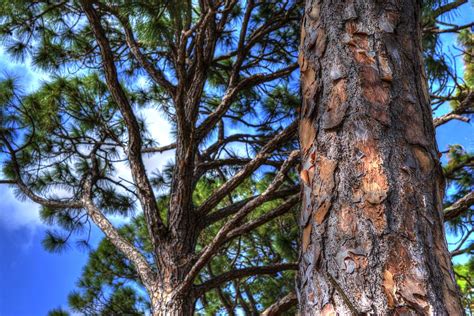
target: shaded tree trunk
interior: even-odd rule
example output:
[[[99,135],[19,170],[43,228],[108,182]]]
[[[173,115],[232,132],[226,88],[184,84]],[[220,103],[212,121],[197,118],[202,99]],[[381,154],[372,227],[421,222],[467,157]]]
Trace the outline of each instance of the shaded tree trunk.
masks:
[[[420,22],[420,2],[409,0],[377,1],[328,1],[308,0],[306,5],[301,37],[302,46],[299,60],[301,71],[303,102],[300,125],[300,139],[302,154],[303,207],[301,216],[302,238],[298,291],[300,310],[303,315],[347,315],[368,313],[374,315],[463,315],[443,230],[442,205],[444,186],[434,134],[429,97],[423,67]]]

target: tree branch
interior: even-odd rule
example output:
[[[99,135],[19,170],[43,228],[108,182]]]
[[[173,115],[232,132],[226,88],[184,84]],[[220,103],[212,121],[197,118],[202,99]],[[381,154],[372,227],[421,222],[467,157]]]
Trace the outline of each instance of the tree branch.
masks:
[[[451,113],[446,114],[436,118],[433,121],[434,127],[437,127],[442,125],[454,119],[462,121],[468,123],[470,120],[470,118],[457,114],[451,112]]]
[[[444,222],[449,221],[454,219],[460,216],[469,209],[473,204],[474,206],[474,191],[472,191],[448,207],[444,210]]]
[[[132,53],[135,57],[139,63],[156,83],[160,85],[169,93],[173,98],[176,92],[176,87],[170,82],[166,78],[162,71],[155,67],[142,53],[134,37],[130,24],[129,19],[118,14],[116,15],[123,27],[125,32],[126,42]]]
[[[132,177],[137,188],[137,192],[144,212],[150,237],[155,250],[155,257],[157,254],[157,239],[165,235],[166,229],[160,217],[156,202],[155,196],[144,166],[141,155],[142,147],[142,142],[139,124],[127,97],[118,79],[116,67],[114,61],[114,56],[104,30],[101,24],[100,18],[93,6],[91,0],[81,0],[80,2],[88,19],[95,37],[100,49],[103,67],[105,74],[106,83],[113,98],[117,104],[124,118],[128,131],[128,148],[127,152],[131,168]]]
[[[50,199],[42,197],[33,192],[23,180],[21,174],[20,166],[17,160],[17,158],[14,150],[10,143],[4,135],[1,135],[4,144],[7,148],[13,163],[13,168],[15,173],[16,179],[6,180],[2,180],[2,184],[13,184],[17,186],[23,194],[33,201],[43,206],[48,207],[55,209],[66,209],[68,208],[73,209],[82,208],[82,202],[75,200],[69,200],[69,201],[54,199]]]
[[[147,147],[142,149],[142,153],[162,153],[166,151],[171,150],[176,148],[176,143],[173,143],[168,145],[157,147]]]
[[[229,86],[223,97],[221,103],[217,107],[214,112],[209,115],[200,125],[197,130],[197,139],[200,140],[205,137],[225,114],[239,92],[246,88],[274,80],[290,74],[299,66],[296,63],[289,66],[269,74],[258,74],[242,79],[238,84]]]
[[[188,273],[180,286],[176,291],[177,293],[181,293],[191,286],[195,278],[200,271],[209,261],[217,249],[224,243],[229,232],[252,210],[255,209],[256,205],[261,205],[266,199],[268,195],[277,189],[283,182],[285,175],[297,160],[299,151],[295,149],[289,156],[271,183],[261,195],[248,203],[242,208],[228,221],[224,224],[210,243],[202,250],[193,266]]]
[[[92,184],[89,178],[84,187],[85,194],[82,201],[84,207],[94,223],[99,227],[113,245],[127,257],[134,265],[140,278],[144,285],[151,294],[156,290],[155,278],[155,274],[142,254],[131,244],[123,237],[117,231],[110,222],[94,204],[92,200]]]
[[[295,194],[282,204],[273,210],[266,213],[260,217],[233,229],[227,234],[225,242],[227,242],[232,239],[236,237],[244,234],[260,226],[261,226],[277,217],[278,217],[286,213],[294,206],[299,202],[299,194]]]
[[[297,126],[297,122],[295,121],[288,126],[288,127],[278,134],[263,147],[260,152],[233,177],[220,187],[198,208],[197,212],[201,214],[205,214],[211,211],[227,194],[233,190],[263,163],[267,160],[269,154],[275,150],[281,143],[288,140],[295,133]]]
[[[203,283],[196,286],[195,290],[195,294],[197,297],[210,290],[214,288],[218,287],[224,283],[237,279],[250,276],[258,275],[275,274],[282,271],[289,270],[297,270],[298,266],[296,263],[285,263],[283,264],[278,264],[266,266],[261,266],[238,269],[226,272],[215,277]]]
[[[207,215],[203,220],[203,227],[206,227],[230,215],[234,214],[251,201],[259,197],[258,195],[234,203],[226,207],[224,207],[214,212]],[[299,185],[288,189],[281,190],[275,191],[267,195],[267,199],[265,202],[281,198],[284,198],[290,195],[297,193],[300,189]]]
[[[456,1],[443,5],[433,11],[433,15],[435,18],[441,15],[458,7],[468,2],[468,0],[456,0]]]
[[[295,293],[290,293],[277,301],[266,309],[261,313],[261,316],[276,316],[281,315],[281,314],[297,304],[297,298]]]

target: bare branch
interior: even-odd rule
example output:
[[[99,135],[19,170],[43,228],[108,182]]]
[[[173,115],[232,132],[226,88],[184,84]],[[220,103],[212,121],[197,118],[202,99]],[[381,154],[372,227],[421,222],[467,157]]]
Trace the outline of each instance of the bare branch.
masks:
[[[173,143],[168,145],[157,147],[147,147],[142,149],[142,153],[162,153],[176,148],[176,143]]]
[[[196,296],[200,296],[205,292],[211,289],[218,287],[224,283],[237,279],[250,276],[271,274],[275,274],[282,271],[289,270],[297,270],[298,266],[296,263],[285,263],[283,264],[278,264],[266,266],[248,267],[250,268],[237,269],[223,273],[203,283],[196,286],[195,293]]]
[[[261,313],[261,316],[276,316],[281,315],[281,314],[297,304],[297,298],[295,293],[290,293],[277,301],[266,309]]]
[[[297,122],[295,121],[266,144],[256,156],[247,164],[233,177],[218,189],[198,208],[197,212],[203,214],[210,212],[227,194],[233,190],[263,163],[267,160],[269,154],[275,150],[280,145],[294,135],[297,127]]]
[[[472,191],[460,199],[444,210],[444,221],[449,221],[454,219],[460,216],[465,212],[468,211],[471,206],[474,205],[474,191]]]
[[[445,29],[440,29],[439,27],[435,27],[423,30],[424,33],[439,33],[437,34],[446,33],[455,33],[467,28],[474,26],[474,22],[472,22],[464,25],[460,25],[453,27]]]
[[[295,194],[282,204],[273,210],[266,213],[260,217],[233,229],[228,233],[226,238],[226,242],[236,237],[244,234],[256,228],[265,224],[273,219],[286,213],[294,206],[299,202],[299,194]]]
[[[90,179],[86,183],[84,188],[85,192],[85,195],[82,201],[85,208],[88,214],[92,220],[104,233],[109,241],[132,262],[135,267],[140,278],[144,285],[150,293],[154,293],[155,288],[155,274],[142,254],[131,244],[123,237],[118,232],[104,215],[94,204],[92,200],[92,185]]]
[[[239,92],[246,88],[284,77],[290,74],[299,66],[296,63],[289,66],[273,72],[269,74],[258,74],[242,79],[236,86],[230,85],[224,95],[221,102],[217,107],[214,112],[207,117],[198,128],[197,133],[197,139],[199,140],[205,137],[225,114]]]
[[[434,119],[433,122],[434,126],[437,127],[448,122],[453,119],[457,119],[465,122],[469,122],[471,120],[467,117],[463,117],[462,115],[472,113],[471,110],[474,104],[474,92],[470,91],[465,96],[463,100],[460,101],[458,106],[451,112]]]
[[[437,127],[442,125],[454,119],[462,121],[467,123],[470,122],[470,118],[457,114],[452,113],[448,113],[448,114],[443,115],[434,119],[433,122],[434,126]]]
[[[468,0],[457,0],[452,2],[441,6],[435,10],[434,9],[433,15],[435,18],[447,12],[457,8],[458,7],[468,2]]]
[[[212,213],[207,215],[203,220],[203,227],[207,227],[209,225],[226,217],[234,214],[240,210],[243,206],[247,204],[251,201],[259,197],[258,195],[234,203],[226,207],[224,207]],[[297,193],[300,189],[299,185],[293,187],[293,188],[275,191],[267,195],[267,199],[265,202],[281,198],[284,198],[290,195]]]
[[[0,179],[0,184],[16,184],[16,181],[14,180],[4,179]]]

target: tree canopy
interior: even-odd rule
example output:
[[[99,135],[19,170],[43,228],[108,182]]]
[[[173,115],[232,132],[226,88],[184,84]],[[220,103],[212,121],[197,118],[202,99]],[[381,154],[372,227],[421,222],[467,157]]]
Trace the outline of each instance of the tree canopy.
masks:
[[[299,202],[298,152],[296,135],[300,96],[297,75],[297,57],[303,5],[301,1],[71,1],[2,1],[0,5],[0,36],[6,52],[21,63],[30,60],[35,69],[47,73],[48,79],[35,91],[26,91],[14,76],[3,76],[0,81],[0,147],[3,165],[1,183],[11,186],[19,198],[28,198],[41,205],[41,218],[52,227],[42,242],[47,250],[60,252],[74,244],[87,248],[91,224],[97,225],[106,237],[91,253],[77,288],[69,297],[70,309],[87,314],[144,314],[158,304],[149,294],[162,291],[173,298],[189,297],[200,315],[233,314],[240,310],[250,315],[260,313],[280,299],[292,306],[297,299],[292,294],[298,251],[297,215]],[[468,122],[474,110],[473,25],[455,25],[450,18],[465,1],[436,1],[425,1],[423,15],[423,46],[435,126],[441,126],[453,120]],[[461,238],[452,256],[473,255],[473,153],[454,143],[448,150],[441,148],[448,189],[445,199],[445,214],[448,230]],[[158,144],[149,130],[155,118],[143,116],[146,108],[172,125],[170,143]],[[460,55],[465,65],[462,78],[455,70],[459,57],[449,56],[442,49],[442,36],[447,33],[457,34]],[[147,163],[147,159],[174,150],[174,159],[160,171]],[[458,267],[461,289],[467,295],[472,286],[466,274],[469,264]],[[116,228],[110,218],[126,217],[126,224]],[[53,310],[50,315],[60,315],[63,311]],[[466,308],[473,301],[466,295]],[[448,103],[449,111],[439,116]]]

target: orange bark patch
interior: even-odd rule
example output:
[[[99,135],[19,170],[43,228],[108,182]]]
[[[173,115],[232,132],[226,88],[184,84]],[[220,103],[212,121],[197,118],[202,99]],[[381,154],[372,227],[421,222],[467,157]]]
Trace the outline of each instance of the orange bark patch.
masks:
[[[334,176],[335,169],[337,165],[337,162],[323,156],[318,156],[315,163],[316,167],[316,173],[317,175],[314,179],[315,182],[313,187],[313,191],[316,197],[316,204],[315,219],[318,224],[321,224],[327,216],[328,213],[331,206],[332,193],[335,185]]]
[[[363,64],[369,65],[375,63],[374,55],[369,52],[369,39],[367,34],[359,30],[356,22],[352,21],[346,22],[346,31],[349,37],[347,44],[353,55],[355,59],[358,63]]]
[[[308,16],[313,20],[319,20],[320,6],[318,2],[313,2],[310,9],[308,13]]]
[[[373,118],[386,125],[390,124],[390,119],[388,106],[390,101],[390,83],[381,80],[379,72],[374,66],[367,66],[363,65],[360,69],[360,77],[363,97],[370,103],[369,111],[369,115]]]
[[[308,118],[302,118],[304,119],[300,120],[299,131],[300,144],[303,154],[305,157],[311,147],[316,136],[316,129],[313,124],[312,120]]]
[[[305,185],[309,186],[310,181],[309,178],[309,174],[307,170],[303,169],[302,171],[301,169],[300,176],[301,179]]]
[[[360,74],[362,82],[363,94],[364,98],[371,103],[384,105],[388,104],[390,98],[389,93],[389,86],[380,80],[379,73],[374,67],[370,66],[363,66],[360,70]]]
[[[322,223],[326,217],[328,213],[329,209],[331,205],[330,201],[326,200],[324,201],[323,201],[319,208],[316,211],[314,216],[315,220],[318,225]]]
[[[388,183],[382,164],[382,160],[377,152],[376,143],[372,141],[362,148],[365,155],[363,159],[362,168],[365,174],[362,181],[362,188],[366,201],[372,204],[379,204],[383,202],[387,196],[388,188]]]
[[[425,314],[428,312],[429,307],[426,296],[427,292],[424,286],[424,284],[411,275],[407,275],[399,282],[399,291],[397,291],[397,294],[404,298],[405,301],[409,303],[410,306],[422,313]]]
[[[425,281],[423,281],[424,276],[421,274],[419,269],[414,265],[412,257],[408,250],[401,240],[397,236],[393,236],[389,239],[391,240],[390,251],[384,273],[383,287],[390,307],[393,307],[402,304],[414,310],[423,315],[429,314],[430,307],[427,298],[427,291],[425,287]]]
[[[374,227],[379,234],[383,233],[383,232],[387,225],[385,213],[385,206],[383,205],[365,205],[363,208],[363,213],[367,219],[368,218],[371,221],[374,226]]]
[[[344,79],[341,79],[334,85],[331,91],[331,97],[325,112],[323,116],[323,128],[328,129],[336,127],[342,122],[345,115],[347,109],[347,105],[346,100],[347,100],[346,89],[346,83]]]
[[[302,239],[302,248],[303,252],[305,252],[310,244],[312,227],[312,223],[310,221],[303,230]]]
[[[316,96],[320,89],[319,83],[316,79],[316,75],[315,66],[311,64],[303,58],[302,63],[303,65],[301,69],[301,82],[303,102],[302,117],[306,117],[311,116],[307,113],[311,113],[314,108],[314,100]]]
[[[321,316],[335,316],[337,315],[332,304],[328,303],[329,304],[324,305],[323,309],[321,311]]]
[[[368,265],[368,261],[367,257],[362,255],[356,254],[351,253],[353,259],[356,265],[356,269],[360,270],[364,270],[366,269]]]
[[[393,308],[395,306],[396,296],[395,297],[396,291],[396,286],[393,278],[393,274],[388,270],[384,271],[383,281],[382,285],[387,299],[387,303],[389,307],[389,308]]]
[[[364,174],[361,184],[361,189],[365,203],[363,206],[363,213],[374,225],[375,229],[380,233],[385,229],[386,225],[385,206],[381,203],[386,199],[388,192],[389,184],[382,165],[383,162],[378,151],[377,143],[373,139],[369,139],[358,146],[364,155],[361,163],[359,166],[360,171]]]
[[[381,79],[385,81],[391,82],[393,78],[393,74],[386,54],[384,53],[380,53],[378,57],[380,76]]]

